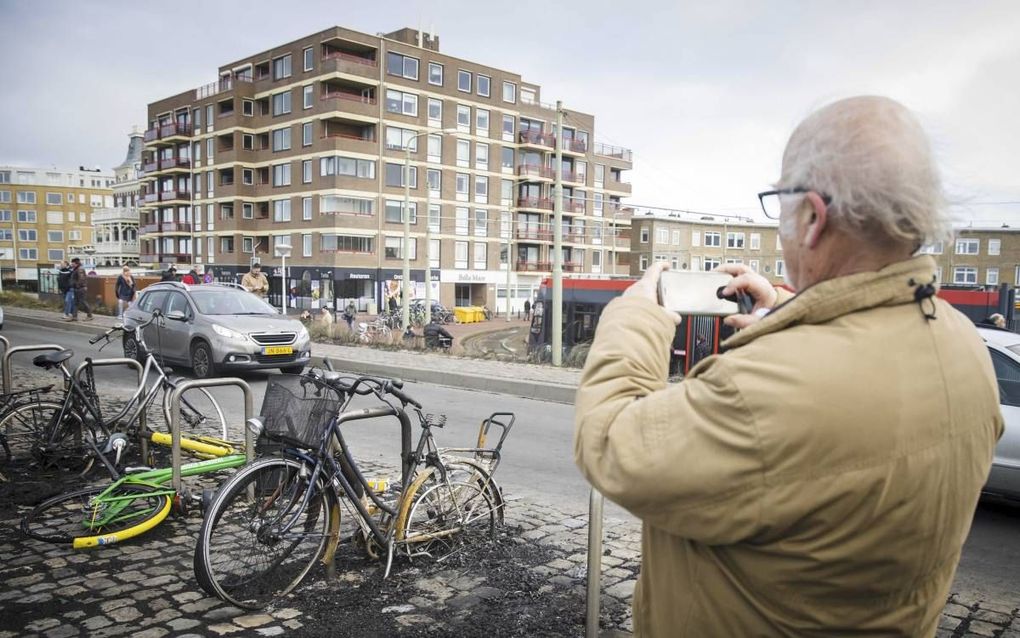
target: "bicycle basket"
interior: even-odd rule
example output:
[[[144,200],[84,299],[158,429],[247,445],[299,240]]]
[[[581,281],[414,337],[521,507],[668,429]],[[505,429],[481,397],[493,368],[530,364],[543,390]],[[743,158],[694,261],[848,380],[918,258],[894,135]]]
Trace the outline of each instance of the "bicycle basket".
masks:
[[[301,448],[318,448],[324,433],[332,418],[338,413],[341,403],[336,391],[312,377],[297,375],[271,376],[264,398],[261,413],[264,425],[260,439]]]

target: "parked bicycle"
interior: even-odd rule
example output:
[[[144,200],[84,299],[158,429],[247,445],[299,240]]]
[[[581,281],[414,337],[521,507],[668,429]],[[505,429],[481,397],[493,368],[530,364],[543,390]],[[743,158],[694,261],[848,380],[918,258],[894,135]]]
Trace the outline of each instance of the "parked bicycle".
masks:
[[[388,341],[391,337],[392,331],[386,320],[379,318],[370,322],[358,322],[357,334],[359,342],[364,343],[372,343],[376,341]]]
[[[319,564],[332,568],[340,536],[341,509],[347,510],[357,524],[351,537],[373,557],[385,556],[388,576],[395,551],[410,556],[448,554],[458,545],[475,537],[491,538],[503,518],[504,503],[501,491],[492,478],[503,443],[513,424],[513,414],[495,414],[483,423],[478,448],[447,450],[437,447],[432,431],[445,425],[445,416],[423,414],[420,403],[404,393],[401,381],[367,377],[347,378],[332,374],[321,377],[304,376],[299,380],[271,380],[261,419],[253,419],[250,426],[261,431],[260,440],[278,444],[277,456],[262,459],[238,471],[221,486],[205,515],[195,553],[196,578],[205,591],[240,607],[259,608],[294,589]],[[401,427],[401,482],[395,489],[366,479],[355,461],[340,429],[346,422],[395,416]],[[354,396],[373,396],[382,404],[375,407],[354,409],[349,406]],[[484,449],[485,436],[494,425],[503,428],[497,447]],[[422,428],[417,445],[413,448],[410,404]]]

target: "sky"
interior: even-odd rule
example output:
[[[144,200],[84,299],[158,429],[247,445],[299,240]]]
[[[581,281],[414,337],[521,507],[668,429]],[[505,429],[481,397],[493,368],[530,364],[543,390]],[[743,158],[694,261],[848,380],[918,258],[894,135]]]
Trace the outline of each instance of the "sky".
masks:
[[[830,101],[859,94],[881,94],[899,100],[915,112],[929,134],[956,218],[976,224],[1020,223],[1020,1],[897,0],[736,1],[562,0],[387,2],[182,0],[162,5],[135,1],[0,0],[0,59],[4,60],[0,122],[0,164],[110,168],[123,161],[131,126],[146,127],[146,104],[216,80],[217,66],[336,25],[368,33],[390,32],[406,26],[438,33],[444,53],[518,73],[542,87],[542,100],[596,115],[594,140],[634,151],[631,204],[750,216],[758,215],[756,193],[769,187],[778,175],[783,146],[798,121]]]

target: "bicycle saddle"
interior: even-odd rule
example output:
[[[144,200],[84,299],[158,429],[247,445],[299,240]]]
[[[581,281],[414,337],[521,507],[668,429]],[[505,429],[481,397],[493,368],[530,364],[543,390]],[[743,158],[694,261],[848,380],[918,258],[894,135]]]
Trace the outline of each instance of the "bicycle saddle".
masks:
[[[52,352],[36,356],[33,360],[34,365],[42,368],[49,369],[56,367],[71,358],[74,354],[73,350],[66,349],[56,352]]]

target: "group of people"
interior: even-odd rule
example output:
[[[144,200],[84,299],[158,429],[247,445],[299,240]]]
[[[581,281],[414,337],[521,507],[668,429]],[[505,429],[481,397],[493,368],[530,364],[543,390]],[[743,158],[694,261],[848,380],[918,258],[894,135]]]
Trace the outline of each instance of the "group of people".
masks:
[[[85,321],[93,321],[92,309],[87,298],[87,274],[79,258],[75,257],[70,261],[63,261],[58,272],[58,290],[64,297],[63,321],[78,321],[78,312],[83,310],[86,314]]]
[[[207,270],[204,275],[199,273],[195,267],[192,267],[184,276],[180,278],[181,283],[191,285],[195,285],[212,283],[214,279],[212,272]],[[178,281],[177,274],[177,270],[174,265],[170,265],[161,275],[160,282],[173,281]]]

